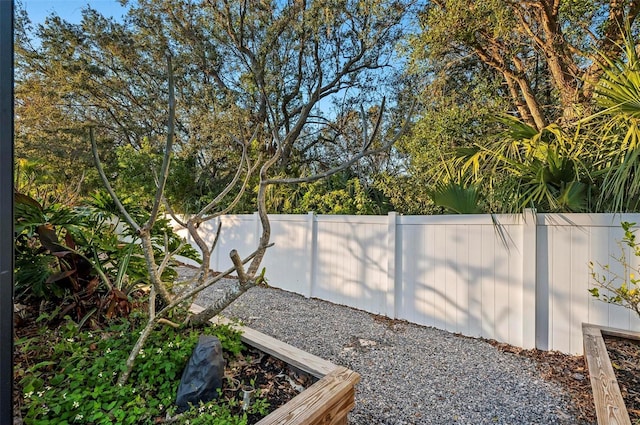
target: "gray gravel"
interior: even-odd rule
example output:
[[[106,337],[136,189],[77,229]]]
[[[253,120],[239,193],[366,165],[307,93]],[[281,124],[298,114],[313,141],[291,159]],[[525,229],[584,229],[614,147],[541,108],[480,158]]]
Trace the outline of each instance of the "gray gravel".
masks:
[[[250,290],[224,311],[225,317],[241,319],[248,326],[337,364],[361,373],[361,382],[357,385],[356,405],[349,417],[350,423],[362,425],[390,424],[577,424],[569,405],[569,397],[560,386],[542,379],[531,360],[498,350],[482,340],[457,336],[445,331],[382,318],[365,312],[315,299],[310,299],[280,290],[258,287]],[[205,306],[220,293],[220,288],[215,286],[199,296],[195,303]]]

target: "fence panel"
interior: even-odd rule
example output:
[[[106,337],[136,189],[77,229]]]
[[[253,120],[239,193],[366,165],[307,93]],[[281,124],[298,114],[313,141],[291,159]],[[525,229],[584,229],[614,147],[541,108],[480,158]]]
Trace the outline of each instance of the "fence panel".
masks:
[[[313,222],[309,220],[309,215],[270,215],[271,237],[274,246],[268,249],[262,264],[265,268],[268,282],[282,289],[310,297],[311,293],[311,284],[310,273],[311,267],[312,243],[311,236]]]
[[[388,311],[388,297],[389,293],[387,269],[389,260],[387,249],[388,220],[387,216],[317,216],[317,245],[315,249],[315,275],[311,295],[328,301],[353,307],[377,314],[393,315],[393,311]]]
[[[527,348],[535,347],[577,354],[582,353],[582,322],[640,331],[640,320],[629,310],[601,302],[590,296],[588,290],[594,286],[588,262],[609,266],[608,277],[625,272],[616,260],[621,254],[621,221],[640,222],[640,214],[541,214],[525,216],[514,215],[402,216],[392,213],[388,216],[316,216],[311,213],[307,215],[270,215],[273,247],[268,250],[263,262],[270,285],[283,289],[372,312],[466,335],[490,338]],[[211,267],[219,271],[230,267],[229,251],[236,248],[243,257],[256,249],[261,229],[257,214],[221,216],[222,231],[218,245],[212,256]],[[200,229],[206,241],[212,243],[218,221],[202,224]],[[625,247],[625,256],[632,266],[638,267],[639,260]]]
[[[611,214],[538,214],[539,232],[546,243],[539,252],[546,260],[539,263],[538,278],[538,285],[548,288],[548,347],[541,347],[579,355],[583,351],[581,326],[583,322],[626,329],[637,329],[637,320],[630,310],[598,301],[589,294],[588,290],[594,286],[589,267],[589,262],[594,262],[596,271],[601,270],[610,278],[615,274],[621,275],[625,273],[616,259],[620,257],[621,247],[619,243],[623,236],[620,221],[640,222],[640,214],[615,215]],[[627,259],[637,268],[639,260],[630,254],[629,248],[625,248]],[[609,271],[602,270],[598,265],[609,265]]]
[[[258,231],[259,222],[257,214],[249,215],[227,215],[220,217],[221,225],[221,233],[217,244],[212,254],[211,261],[212,268],[218,271],[225,270],[233,266],[232,262],[229,256],[230,251],[235,249],[239,254],[243,258],[255,251],[258,245],[259,236]],[[209,237],[212,243],[214,234]],[[217,226],[213,221],[211,225],[213,231],[214,224]]]
[[[417,323],[468,335],[492,338],[518,345],[523,345],[523,324],[522,233],[519,218],[510,216],[497,217],[501,225],[497,228],[490,216],[468,216],[429,217],[417,216],[400,217],[399,229],[401,244],[399,253],[401,260],[400,283],[402,287],[397,317]]]

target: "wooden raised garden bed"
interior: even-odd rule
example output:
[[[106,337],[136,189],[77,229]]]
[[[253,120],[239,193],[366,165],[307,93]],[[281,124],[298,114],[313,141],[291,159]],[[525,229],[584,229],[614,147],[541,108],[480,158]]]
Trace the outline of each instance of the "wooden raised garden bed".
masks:
[[[319,379],[319,380],[288,402],[259,421],[257,425],[347,425],[347,413],[352,410],[355,404],[355,386],[360,380],[359,374],[342,366],[338,366],[328,361],[299,349],[248,327],[233,325],[242,332],[241,338],[243,342],[283,361]],[[215,323],[230,323],[226,318],[218,317],[210,320]],[[198,313],[204,309],[194,304],[191,308],[191,312]]]
[[[640,333],[593,325],[584,323],[582,327],[583,331],[584,351],[595,403],[598,425],[630,425],[631,421],[620,390],[603,337],[605,335],[636,340],[640,340]]]

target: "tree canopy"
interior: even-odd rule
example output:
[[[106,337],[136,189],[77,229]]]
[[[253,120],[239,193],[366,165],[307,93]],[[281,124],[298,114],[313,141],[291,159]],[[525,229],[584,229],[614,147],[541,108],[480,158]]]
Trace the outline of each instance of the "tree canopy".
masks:
[[[116,189],[138,196],[154,187],[162,155],[167,84],[163,63],[167,53],[173,58],[177,102],[175,156],[166,195],[182,211],[197,210],[208,203],[234,179],[245,149],[253,164],[270,162],[271,181],[288,184],[270,187],[267,194],[272,212],[300,212],[312,208],[321,212],[382,213],[391,210],[413,214],[452,211],[440,202],[458,193],[474,193],[475,211],[516,211],[526,206],[552,211],[607,211],[635,209],[637,204],[621,201],[622,188],[634,188],[634,168],[614,172],[612,158],[626,162],[634,151],[627,133],[631,121],[604,121],[604,114],[629,111],[607,102],[607,82],[633,71],[625,43],[634,46],[640,2],[633,0],[447,0],[289,1],[141,0],[129,5],[129,13],[119,20],[102,16],[88,6],[79,25],[53,15],[33,29],[25,14],[18,15],[16,33],[16,143],[23,185],[44,187],[52,181],[71,181],[70,186],[51,190],[84,195],[99,186],[87,145],[87,127],[94,127],[108,172],[116,177]],[[412,127],[394,148],[348,164],[341,175],[321,184],[304,179],[340,166],[362,148],[375,128],[378,133],[370,148],[380,147],[394,135],[411,104],[417,105]],[[246,213],[256,209],[259,182],[255,173],[247,177],[250,188],[232,210]],[[596,139],[608,148],[590,156]],[[605,201],[600,195],[611,192],[614,184],[619,194]],[[619,100],[611,100],[633,106],[637,98]],[[528,186],[537,196],[524,195]],[[36,167],[47,173],[28,173]]]
[[[69,156],[73,146],[85,146],[86,126],[95,126],[101,143],[111,147],[109,163],[125,179],[154,182],[150,170],[135,166],[134,155],[152,155],[164,133],[163,109],[166,102],[166,79],[161,64],[166,53],[173,57],[177,94],[175,150],[185,166],[190,165],[197,181],[188,188],[192,195],[206,199],[208,192],[229,182],[240,160],[240,142],[252,139],[252,155],[268,154],[283,146],[277,165],[283,176],[301,177],[307,169],[336,165],[340,162],[316,161],[327,145],[340,139],[351,153],[361,147],[362,134],[348,134],[337,117],[381,102],[383,95],[372,88],[384,85],[384,68],[391,66],[406,4],[386,1],[236,2],[213,1],[145,0],[136,2],[122,21],[106,18],[88,7],[80,24],[71,24],[53,15],[35,30],[38,42],[32,44],[24,30],[17,43],[18,64],[17,98],[24,107],[18,114],[21,137],[18,146],[18,155],[30,156],[28,137],[61,148],[60,156]],[[61,118],[48,123],[39,118],[30,96],[38,96],[48,109],[48,119]],[[184,194],[182,184],[172,192]],[[198,204],[198,198],[184,201]],[[63,142],[74,135],[73,141]]]

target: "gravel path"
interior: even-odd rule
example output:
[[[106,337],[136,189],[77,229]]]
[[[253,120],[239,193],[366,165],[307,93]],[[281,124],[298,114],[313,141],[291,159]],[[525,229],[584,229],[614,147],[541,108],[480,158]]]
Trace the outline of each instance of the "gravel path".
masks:
[[[248,326],[337,364],[345,366],[361,374],[361,382],[357,385],[356,405],[349,418],[351,424],[366,425],[387,424],[577,424],[568,402],[568,395],[558,386],[542,379],[533,362],[526,358],[500,351],[482,340],[457,336],[447,332],[384,318],[361,311],[275,289],[258,287],[250,290],[224,311],[226,317],[240,319]],[[199,296],[195,302],[205,307],[221,290],[215,286]]]

